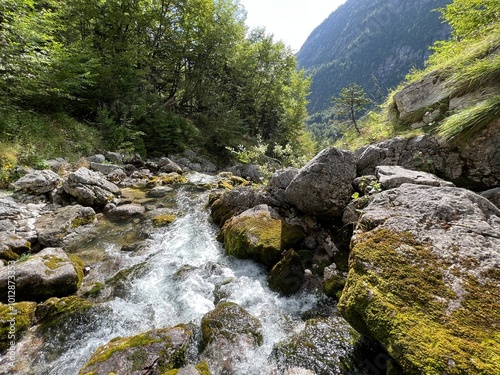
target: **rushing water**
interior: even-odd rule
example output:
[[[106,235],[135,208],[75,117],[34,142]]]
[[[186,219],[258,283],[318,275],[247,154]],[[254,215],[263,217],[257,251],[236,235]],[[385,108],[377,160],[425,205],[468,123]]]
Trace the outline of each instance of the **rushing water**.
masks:
[[[305,326],[299,317],[318,303],[317,298],[312,294],[305,292],[289,298],[282,297],[268,288],[265,271],[255,263],[226,256],[222,247],[216,240],[217,229],[210,221],[206,205],[208,192],[195,193],[184,187],[176,191],[176,206],[182,209],[177,221],[168,226],[154,231],[152,245],[138,256],[122,252],[110,236],[99,244],[107,259],[113,259],[115,264],[132,270],[121,282],[120,292],[113,294],[112,298],[100,304],[90,318],[69,322],[48,333],[40,348],[22,373],[41,375],[76,375],[97,348],[118,336],[124,337],[138,334],[153,328],[171,327],[177,324],[193,322],[199,325],[203,315],[215,307],[217,296],[236,302],[262,322],[265,342],[237,366],[238,372],[243,375],[270,373],[268,359],[274,344]],[[193,183],[204,183],[207,177],[194,174],[191,178]],[[28,333],[24,341],[32,339]],[[82,249],[82,257],[88,254]]]

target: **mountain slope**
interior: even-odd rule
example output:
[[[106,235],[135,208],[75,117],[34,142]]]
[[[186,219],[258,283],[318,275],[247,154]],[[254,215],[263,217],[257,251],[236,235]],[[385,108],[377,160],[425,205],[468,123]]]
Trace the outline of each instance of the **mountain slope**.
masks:
[[[297,54],[299,65],[312,75],[312,82],[309,109],[310,115],[331,107],[332,97],[337,96],[341,88],[353,82],[359,84],[371,99],[378,102],[387,95],[388,89],[399,84],[412,67],[422,68],[425,60],[429,55],[429,47],[437,40],[446,39],[450,32],[449,26],[441,22],[438,12],[432,11],[448,4],[452,0],[416,0],[412,1],[390,0],[349,0],[341,6],[313,31]]]

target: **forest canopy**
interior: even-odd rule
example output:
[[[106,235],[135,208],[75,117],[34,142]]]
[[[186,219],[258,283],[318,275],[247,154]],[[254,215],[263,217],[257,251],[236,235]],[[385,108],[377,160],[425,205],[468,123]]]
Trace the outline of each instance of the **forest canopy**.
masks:
[[[245,12],[237,0],[2,0],[0,7],[0,142],[7,143],[24,142],[37,122],[41,127],[44,122],[69,124],[75,121],[90,126],[102,140],[107,149],[140,153],[151,157],[181,151],[188,147],[200,147],[220,156],[226,153],[226,149],[241,144],[252,144],[258,139],[273,144],[297,146],[303,138],[309,80],[299,71],[292,50],[281,42],[276,42],[264,29],[248,30],[245,25]]]

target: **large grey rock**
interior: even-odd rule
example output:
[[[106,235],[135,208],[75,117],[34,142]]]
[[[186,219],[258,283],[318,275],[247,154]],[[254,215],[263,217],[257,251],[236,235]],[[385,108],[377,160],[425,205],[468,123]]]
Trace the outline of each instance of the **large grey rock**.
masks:
[[[78,264],[75,264],[61,248],[46,248],[22,262],[17,262],[14,264],[15,274],[15,300],[19,302],[22,301],[33,301],[38,302],[43,301],[51,297],[62,297],[70,295],[77,291],[83,274]],[[4,303],[8,301],[9,280],[12,281],[9,267],[4,267],[0,269],[0,301]]]
[[[273,290],[277,291],[286,296],[289,296],[299,291],[305,278],[304,272],[305,272],[304,266],[300,257],[293,249],[291,249],[286,251],[282,258],[271,270],[269,274],[269,287]]]
[[[347,151],[343,151],[333,148],[327,148],[321,152],[299,171],[298,175],[294,178],[285,191],[287,201],[299,208],[302,212],[322,218],[332,218],[341,216],[344,208],[349,202],[353,193],[352,182],[356,176],[356,163],[353,154]]]
[[[270,203],[275,206],[279,206],[286,205],[287,201],[285,191],[295,177],[299,174],[299,169],[291,167],[289,168],[279,170],[273,174],[266,188],[266,192],[269,195]]]
[[[432,174],[426,172],[409,170],[399,166],[378,166],[376,169],[376,175],[381,186],[384,190],[395,188],[400,186],[404,183],[433,186],[446,186],[451,187],[455,185],[450,182],[443,180]]]
[[[30,251],[31,249],[31,243],[24,238],[17,235],[11,232],[0,232],[0,259],[4,259],[8,261],[15,260],[19,258],[19,256]]]
[[[91,162],[90,165],[90,169],[101,173],[107,176],[108,175],[118,170],[122,170],[123,171],[121,167],[117,165],[113,164]]]
[[[145,212],[144,206],[137,204],[126,204],[115,207],[106,213],[106,216],[112,219],[118,220],[122,220],[129,219],[135,216],[143,216]]]
[[[339,310],[349,323],[360,332],[378,340],[409,375],[428,373],[451,374],[500,373],[500,364],[494,359],[500,357],[500,345],[498,341],[498,323],[500,319],[500,271],[500,210],[484,198],[468,190],[451,187],[438,187],[404,184],[398,188],[384,191],[374,196],[360,218],[351,244],[350,267],[347,282],[338,305]]]
[[[193,334],[190,328],[185,325],[179,325],[172,328],[157,329],[146,332],[136,336],[115,339],[97,349],[84,367],[80,370],[79,375],[91,374],[98,375],[119,374],[140,375],[144,374],[159,375],[186,365],[188,352]]]
[[[47,193],[52,191],[57,188],[62,183],[62,178],[56,173],[51,170],[35,170],[25,175],[18,180],[14,184],[16,188],[28,193],[38,195]]]
[[[259,166],[255,164],[238,164],[227,169],[228,172],[230,172],[239,177],[241,177],[259,184],[262,180],[261,171]]]
[[[106,180],[100,173],[92,171],[86,168],[82,167],[70,174],[62,185],[65,192],[77,199],[79,203],[85,206],[104,206],[109,202],[114,199],[119,192],[119,188],[114,184]]]
[[[91,207],[86,207],[79,205],[73,205],[60,208],[49,212],[39,217],[35,223],[35,227],[38,234],[38,241],[44,246],[61,246],[65,245],[77,234],[88,228],[97,224],[96,213]]]
[[[158,164],[160,172],[169,173],[175,172],[176,173],[182,174],[183,170],[178,164],[174,162],[171,159],[164,157],[158,161]]]
[[[487,199],[491,202],[498,208],[500,209],[500,187],[492,189],[491,189],[481,193],[481,196],[485,197]]]
[[[394,95],[394,100],[396,105],[400,120],[404,122],[415,120],[419,120],[429,108],[445,100],[447,100],[452,91],[442,82],[444,81],[442,72],[438,71],[434,71],[418,81],[408,85]]]

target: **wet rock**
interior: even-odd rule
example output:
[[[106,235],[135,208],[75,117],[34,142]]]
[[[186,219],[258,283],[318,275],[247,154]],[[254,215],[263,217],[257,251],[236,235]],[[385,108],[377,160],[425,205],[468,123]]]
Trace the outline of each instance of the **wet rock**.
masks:
[[[215,223],[222,226],[228,219],[262,203],[263,203],[263,199],[257,191],[248,187],[243,187],[236,189],[230,190],[216,197],[211,197],[211,215]]]
[[[399,166],[376,166],[376,175],[381,188],[386,190],[398,187],[405,183],[433,186],[446,186],[451,187],[455,185],[450,182],[443,180],[432,174],[426,172],[409,170]]]
[[[500,210],[484,198],[464,189],[449,187],[434,187],[404,184],[400,187],[375,195],[361,216],[351,245],[350,266],[347,282],[338,305],[339,310],[356,330],[379,341],[403,368],[407,374],[438,373],[495,373],[500,371],[499,363],[493,359],[500,355],[500,346],[496,340],[500,318],[500,310],[494,307],[499,304],[500,286],[498,282],[500,275]]]
[[[290,249],[285,253],[283,257],[272,269],[269,274],[269,286],[272,290],[277,291],[286,296],[289,296],[299,291],[305,278],[304,273],[305,271],[304,266],[300,257],[295,251]]]
[[[154,375],[161,375],[170,370],[182,368],[186,363],[188,349],[193,335],[191,329],[185,325],[179,325],[173,328],[157,329],[135,336],[115,339],[97,349],[85,366],[80,370],[79,375],[107,375],[111,373],[121,374],[140,375],[146,373]]]
[[[336,317],[328,317],[330,318],[312,319],[307,321],[304,330],[276,344],[273,349],[271,356],[276,360],[279,371],[286,371],[287,369],[297,367],[309,370],[316,374],[337,374],[348,373],[362,373],[361,371],[357,372],[358,366],[350,360],[355,342],[360,339],[360,335],[345,322],[342,318]]]
[[[299,227],[290,225],[273,210],[266,205],[259,205],[238,215],[233,217],[225,223],[222,229],[221,234],[226,252],[229,255],[244,259],[252,259],[263,264],[268,267],[274,266],[279,260],[282,252],[287,249],[292,248],[303,240],[305,236],[303,232]]]
[[[61,246],[68,243],[79,233],[97,224],[96,213],[91,207],[86,207],[79,205],[75,205],[60,208],[42,215],[37,220],[35,224],[38,236],[38,241],[44,246]]]
[[[16,282],[16,301],[42,301],[52,297],[62,297],[70,295],[77,291],[83,277],[82,263],[75,258],[71,259],[61,248],[47,248],[21,262],[16,262],[13,266],[15,270]],[[0,301],[4,302],[8,301],[8,289],[9,271],[9,267],[4,267],[0,269]]]
[[[168,186],[157,186],[153,188],[146,194],[150,197],[153,198],[160,198],[165,196],[174,189]]]
[[[262,332],[261,322],[236,303],[230,302],[220,302],[215,309],[204,315],[201,322],[202,336],[202,343],[203,351],[200,357],[205,360],[214,374],[229,373],[234,373],[236,365],[245,359],[249,353],[262,343],[263,338]]]
[[[16,188],[30,194],[38,195],[47,193],[52,191],[58,187],[62,183],[62,178],[57,174],[51,170],[35,170],[25,175],[18,180],[14,184]]]
[[[347,151],[343,151],[332,148],[327,148],[321,152],[304,167],[300,169],[298,174],[292,181],[286,189],[285,194],[287,201],[294,205],[305,213],[322,218],[332,218],[341,216],[344,208],[349,202],[353,193],[352,182],[356,176],[356,163],[353,154]]]
[[[86,168],[82,167],[76,171],[68,175],[67,179],[63,183],[63,188],[65,192],[72,196],[81,204],[85,206],[91,206],[104,207],[108,202],[112,201],[119,192],[119,188],[114,184],[106,180],[100,173],[92,171]]]

